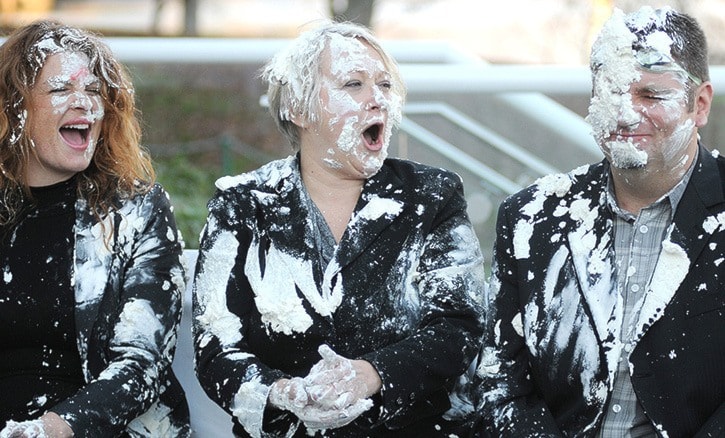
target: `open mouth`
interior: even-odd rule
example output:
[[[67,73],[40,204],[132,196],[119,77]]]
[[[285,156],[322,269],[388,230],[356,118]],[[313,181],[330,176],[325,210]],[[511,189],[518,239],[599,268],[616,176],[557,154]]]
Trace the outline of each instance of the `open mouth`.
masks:
[[[382,130],[382,124],[378,123],[379,124],[374,124],[369,127],[363,132],[363,136],[369,148],[373,149],[377,149],[382,146],[381,136]]]
[[[77,147],[85,146],[88,140],[90,129],[90,124],[74,124],[72,125],[65,125],[60,128],[60,135],[69,145]]]

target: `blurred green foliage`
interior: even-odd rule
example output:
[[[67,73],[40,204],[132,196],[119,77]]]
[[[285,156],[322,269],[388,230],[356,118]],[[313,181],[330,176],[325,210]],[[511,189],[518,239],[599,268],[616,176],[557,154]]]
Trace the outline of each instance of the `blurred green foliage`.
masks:
[[[195,153],[181,154],[154,158],[154,165],[157,175],[157,180],[169,192],[171,203],[173,207],[178,227],[184,238],[187,249],[198,249],[200,233],[205,223],[207,213],[206,204],[215,192],[214,181],[224,174],[217,159],[219,153]],[[241,173],[258,167],[259,163],[243,155],[233,153],[229,155],[231,162],[225,163],[225,167],[230,167],[234,169],[233,174]]]
[[[169,192],[178,226],[185,240],[187,249],[198,249],[199,235],[205,223],[207,211],[206,204],[214,193],[214,182],[221,176],[238,174],[254,169],[275,158],[288,153],[266,109],[259,104],[259,97],[264,91],[255,79],[255,69],[239,65],[142,64],[129,67],[132,74],[143,127],[143,142],[151,154],[159,183]]]
[[[208,168],[202,168],[194,163],[193,159],[186,155],[179,155],[155,160],[155,167],[157,174],[157,179],[169,192],[178,226],[186,243],[186,248],[198,248],[200,233],[205,221],[206,211],[206,203],[213,193],[214,183],[217,175]]]

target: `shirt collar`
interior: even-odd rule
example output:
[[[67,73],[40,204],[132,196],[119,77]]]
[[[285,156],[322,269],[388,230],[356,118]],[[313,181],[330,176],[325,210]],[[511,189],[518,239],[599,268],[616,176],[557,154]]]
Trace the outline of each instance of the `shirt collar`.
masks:
[[[688,170],[682,178],[671,190],[656,201],[651,205],[655,205],[664,202],[665,200],[669,201],[672,212],[676,211],[678,205],[690,180],[698,159],[699,153],[699,147],[696,152],[695,158],[692,162]],[[611,176],[611,169],[606,173],[607,203],[612,211],[616,214],[626,217],[634,217],[629,213],[618,206]]]

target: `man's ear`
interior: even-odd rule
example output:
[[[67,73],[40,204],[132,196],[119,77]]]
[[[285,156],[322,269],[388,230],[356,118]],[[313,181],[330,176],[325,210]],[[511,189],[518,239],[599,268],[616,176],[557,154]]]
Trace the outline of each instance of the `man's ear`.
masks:
[[[695,101],[694,111],[695,109],[695,123],[698,128],[705,126],[708,122],[709,112],[710,112],[714,94],[711,82],[707,81],[700,85],[695,92],[694,97]]]

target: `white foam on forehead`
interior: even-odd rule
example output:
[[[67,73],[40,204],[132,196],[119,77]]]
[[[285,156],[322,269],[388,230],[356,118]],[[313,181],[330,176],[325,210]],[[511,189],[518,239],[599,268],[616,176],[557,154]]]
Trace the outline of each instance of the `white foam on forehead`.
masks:
[[[67,27],[47,31],[33,46],[34,50],[28,55],[31,65],[35,61],[34,66],[37,71],[33,72],[36,76],[45,63],[48,56],[63,52],[85,54],[91,70],[97,70],[98,76],[104,80],[109,87],[120,89],[130,93],[134,92],[132,84],[123,79],[113,79],[118,76],[111,70],[115,70],[110,59],[113,55],[100,39],[77,28]]]
[[[331,32],[322,37],[319,32],[309,31],[301,34],[299,38],[276,54],[270,61],[267,67],[269,78],[288,84],[294,100],[301,101],[304,96],[304,86],[312,82],[313,70],[301,68],[301,64],[323,51],[327,43],[330,51],[331,66],[333,74],[338,74],[349,68],[350,54],[360,55],[364,53],[365,45],[358,39]]]
[[[332,75],[341,75],[362,69],[361,57],[366,56],[366,47],[360,39],[347,37],[337,34],[331,34],[328,46],[330,57],[330,66]]]
[[[43,53],[50,53],[50,54],[59,52],[64,49],[59,45],[58,45],[54,39],[51,34],[47,34],[34,45]]]
[[[89,67],[90,60],[85,53],[74,51],[62,50],[52,54],[60,56],[61,71],[60,76],[53,79],[58,79],[68,81],[70,77],[75,74],[81,69]],[[87,81],[97,78],[90,73],[90,77],[83,80]]]
[[[656,10],[649,6],[644,6],[639,10],[627,16],[627,24],[636,31],[639,30],[645,30],[652,25],[656,28],[662,28],[669,14],[674,12],[671,8],[667,7]],[[652,32],[645,37],[644,46],[665,54],[671,55],[671,47],[674,41],[663,31],[660,30]]]
[[[619,9],[615,9],[610,19],[606,22],[592,48],[591,61],[592,65],[597,66],[599,72],[605,73],[603,77],[612,78],[611,74],[617,73],[622,67],[626,67],[628,71],[623,75],[614,75],[622,79],[630,79],[625,84],[621,84],[621,81],[611,81],[623,85],[629,85],[636,75],[632,74],[634,63],[634,56],[632,50],[632,44],[636,41],[636,37],[627,26],[624,13]]]

